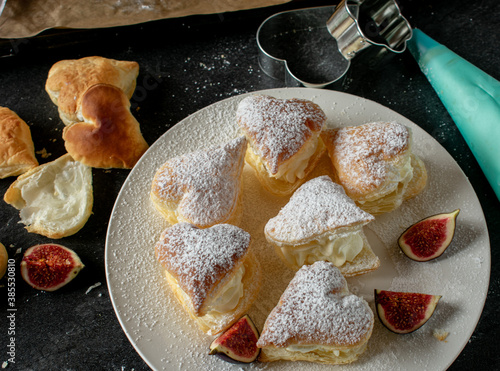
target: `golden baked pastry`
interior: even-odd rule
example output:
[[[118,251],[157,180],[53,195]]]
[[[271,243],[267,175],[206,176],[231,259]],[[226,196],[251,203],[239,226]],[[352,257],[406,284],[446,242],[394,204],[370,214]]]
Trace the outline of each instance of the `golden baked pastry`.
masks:
[[[276,252],[285,263],[293,269],[298,270],[301,266],[311,264],[317,261],[329,261],[339,268],[345,277],[363,274],[377,269],[380,264],[378,257],[373,252],[363,231],[363,226],[374,220],[373,216],[360,209],[345,193],[342,187],[325,175],[310,180],[299,187],[291,197],[289,201],[280,211],[276,217],[270,219],[265,226],[265,237],[274,247]]]
[[[324,130],[322,137],[325,144],[336,175],[335,181],[343,186],[348,196],[352,198],[362,209],[374,215],[389,212],[399,207],[404,200],[415,196],[424,189],[427,181],[427,174],[425,166],[422,160],[412,153],[412,137],[410,129],[396,122],[374,122],[358,126]]]
[[[130,111],[130,103],[124,92],[115,86],[104,84],[97,84],[90,87],[82,96],[78,106],[78,116],[81,121],[65,127],[63,131],[66,151],[76,160],[88,166],[98,168],[132,168],[149,147],[142,135],[139,124]]]
[[[7,269],[8,259],[8,255],[7,251],[5,247],[1,242],[0,244],[0,279],[2,279],[5,274]]]
[[[20,175],[32,168],[38,166],[38,162],[35,156],[34,147],[29,126],[14,112],[8,108],[4,107],[0,107],[0,178],[2,179],[7,177]]]
[[[205,333],[212,335],[222,332],[229,327],[247,311],[255,299],[260,288],[261,282],[261,273],[259,264],[250,248],[250,235],[238,227],[228,224],[221,224],[205,229],[200,229],[190,223],[178,223],[164,231],[155,247],[155,255],[165,270],[167,280],[175,295],[190,316]]]
[[[28,232],[40,234],[50,238],[57,239],[75,234],[85,225],[92,212],[93,200],[92,173],[90,168],[74,160],[68,153],[53,161],[40,165],[19,176],[10,186],[4,196],[4,201],[20,210],[20,221],[26,225]]]
[[[238,124],[248,140],[248,148],[246,156],[246,160],[254,169],[258,178],[265,188],[271,192],[282,196],[290,194],[305,181],[306,176],[313,170],[325,150],[323,143],[319,135],[326,121],[326,116],[320,107],[311,101],[302,99],[279,99],[264,95],[252,95],[243,99],[239,104],[236,115]]]
[[[260,360],[266,362],[282,360],[317,362],[331,364],[341,364],[350,363],[358,359],[365,350],[372,333],[374,324],[374,315],[367,302],[363,299],[350,293],[345,279],[337,268],[329,262],[319,261],[311,265],[304,266],[298,271],[282,295],[276,307],[272,310],[267,319],[257,344],[261,351]]]
[[[241,197],[242,173],[247,140],[242,136],[220,146],[195,152],[173,158],[169,160],[157,171],[153,180],[150,196],[155,207],[167,220],[171,225],[180,222],[188,222],[202,228],[206,228],[220,223],[238,224],[242,214]]]
[[[51,99],[58,107],[60,118],[67,125],[80,121],[77,116],[77,105],[82,95],[93,85],[101,83],[109,84],[118,87],[124,92],[129,100],[132,96],[136,86],[136,81],[139,71],[139,66],[137,62],[131,61],[122,61],[96,56],[90,56],[75,60],[63,60],[54,64],[49,71],[46,83],[45,88]]]

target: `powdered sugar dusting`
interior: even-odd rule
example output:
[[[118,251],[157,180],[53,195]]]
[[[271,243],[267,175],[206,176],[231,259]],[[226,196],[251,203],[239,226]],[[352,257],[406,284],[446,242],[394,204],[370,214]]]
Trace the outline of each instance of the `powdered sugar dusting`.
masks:
[[[389,171],[390,160],[410,149],[410,132],[408,128],[396,122],[375,122],[353,127],[347,127],[336,130],[327,136],[332,142],[330,157],[334,158],[337,169],[342,178],[343,174],[350,180],[343,185],[349,187],[355,193],[357,189],[374,189],[384,182]]]
[[[282,208],[277,216],[269,220],[266,226],[266,232],[276,241],[298,241],[311,238],[332,230],[343,227],[349,227],[355,225],[364,225],[374,220],[374,217],[360,209],[345,193],[342,187],[332,181],[327,175],[310,180],[297,189],[286,206]]]
[[[292,344],[320,344],[340,346],[347,346],[356,344],[369,335],[372,329],[374,317],[373,313],[364,300],[354,295],[348,293],[347,283],[338,269],[332,263],[319,261],[309,266],[304,266],[299,270],[282,296],[278,305],[269,316],[264,329],[258,342],[258,347],[272,344],[279,347],[285,347]]]
[[[377,318],[367,351],[353,364],[338,366],[344,370],[369,371],[379,369],[403,370],[446,369],[466,344],[478,320],[487,291],[490,265],[489,238],[479,202],[466,178],[449,154],[431,137],[407,119],[373,102],[334,91],[299,88],[263,92],[281,98],[303,97],[317,102],[327,114],[329,127],[352,126],[375,121],[397,121],[413,129],[413,150],[425,163],[429,173],[428,187],[415,198],[404,202],[400,208],[388,214],[379,216],[364,229],[370,245],[381,260],[381,267],[372,273],[347,279],[350,291],[366,299],[374,311],[372,289],[397,289],[444,295],[433,315],[424,327],[409,335],[399,336],[386,330]],[[238,104],[245,96],[240,96],[209,106],[175,126],[151,147],[132,171],[119,196],[110,221],[106,246],[106,272],[110,296],[120,322],[131,342],[152,369],[163,370],[194,368],[213,371],[226,370],[239,370],[240,366],[231,365],[207,354],[212,338],[203,333],[174,297],[164,277],[164,269],[154,257],[154,247],[167,223],[154,208],[148,198],[155,171],[168,159],[196,150],[224,144],[239,135],[239,127],[235,123],[235,114]],[[243,172],[243,218],[241,227],[251,235],[253,250],[260,262],[263,273],[262,290],[248,313],[261,331],[266,318],[293,277],[294,272],[286,267],[264,237],[264,226],[288,202],[288,198],[274,196],[261,187],[251,168],[245,164]],[[428,264],[412,262],[401,253],[394,239],[411,223],[434,213],[456,209],[461,208],[454,240],[443,256]],[[301,362],[275,362],[267,364],[257,362],[244,367],[248,370],[330,370],[331,366]],[[444,328],[450,333],[446,343],[438,341],[432,334],[434,328]],[[329,160],[326,155],[321,162],[328,170]],[[312,176],[325,174],[316,170]]]
[[[238,227],[227,224],[220,224],[207,229],[200,229],[188,223],[178,223],[163,232],[155,249],[157,258],[162,265],[178,282],[183,291],[190,294],[195,312],[199,310],[210,293],[214,289],[214,285],[236,266],[247,252],[250,242],[250,235]]]
[[[246,140],[243,136],[231,141],[225,145],[176,157],[167,161],[157,172],[153,186],[153,192],[164,202],[178,202],[178,212],[183,220],[187,220],[198,226],[203,227],[226,221],[230,217],[236,206],[239,196],[244,154],[246,147]]]
[[[271,173],[276,174],[280,165],[299,151],[308,139],[320,132],[324,124],[326,117],[320,107],[310,101],[295,99],[280,100],[269,96],[259,95],[253,95],[241,100],[236,114],[238,123],[247,136],[255,152],[264,159]]]

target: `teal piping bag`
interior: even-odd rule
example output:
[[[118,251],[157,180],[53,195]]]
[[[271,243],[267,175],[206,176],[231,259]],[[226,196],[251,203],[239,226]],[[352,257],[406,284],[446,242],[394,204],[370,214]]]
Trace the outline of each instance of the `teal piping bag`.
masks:
[[[500,82],[434,40],[418,29],[414,29],[412,38],[408,42],[409,50],[418,63],[421,69],[433,87],[467,143],[500,201]]]

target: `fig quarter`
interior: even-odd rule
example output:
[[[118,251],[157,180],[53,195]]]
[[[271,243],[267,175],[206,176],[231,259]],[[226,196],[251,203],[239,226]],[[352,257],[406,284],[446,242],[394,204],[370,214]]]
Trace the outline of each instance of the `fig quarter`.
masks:
[[[406,256],[413,260],[421,262],[432,260],[442,255],[453,239],[456,227],[456,219],[461,209],[457,209],[450,213],[444,213],[430,216],[410,226],[398,239],[398,245]]]
[[[259,337],[259,333],[249,316],[245,315],[234,324],[225,332],[213,341],[210,347],[210,355],[216,355],[225,361],[232,363],[250,363],[256,360],[261,351],[256,345]]]

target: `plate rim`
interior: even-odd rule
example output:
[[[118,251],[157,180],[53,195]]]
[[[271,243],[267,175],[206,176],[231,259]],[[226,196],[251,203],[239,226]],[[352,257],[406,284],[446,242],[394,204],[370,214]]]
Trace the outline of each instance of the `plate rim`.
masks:
[[[432,141],[449,155],[459,170],[461,175],[475,196],[474,201],[479,208],[482,223],[485,227],[484,231],[487,244],[485,248],[487,251],[487,260],[483,263],[487,263],[487,277],[486,285],[482,288],[481,305],[477,307],[478,311],[474,319],[474,324],[467,333],[467,337],[456,353],[449,362],[446,368],[450,367],[462,352],[473,334],[477,326],[484,309],[490,284],[491,276],[491,242],[484,212],[476,192],[463,170],[453,157],[432,135],[427,132],[416,123],[390,108],[372,100],[345,92],[315,88],[299,87],[288,87],[284,88],[276,88],[253,91],[240,94],[223,99],[210,104],[190,114],[172,126],[155,140],[150,146],[127,176],[120,189],[116,197],[110,216],[106,233],[104,257],[106,282],[112,306],[121,328],[136,352],[140,355],[142,359],[150,368],[155,369],[153,363],[148,358],[129,332],[120,312],[115,298],[110,276],[110,240],[111,230],[114,224],[113,218],[119,207],[127,187],[141,167],[143,162],[148,161],[149,155],[155,151],[155,147],[160,145],[164,138],[170,136],[195,117],[200,115],[205,111],[227,102],[245,97],[252,94],[265,94],[272,95],[284,91],[300,91],[300,95],[308,95],[315,96],[323,94],[342,95],[347,97],[351,100],[361,100],[380,107],[383,111],[387,111],[403,118],[419,128],[427,134]]]

